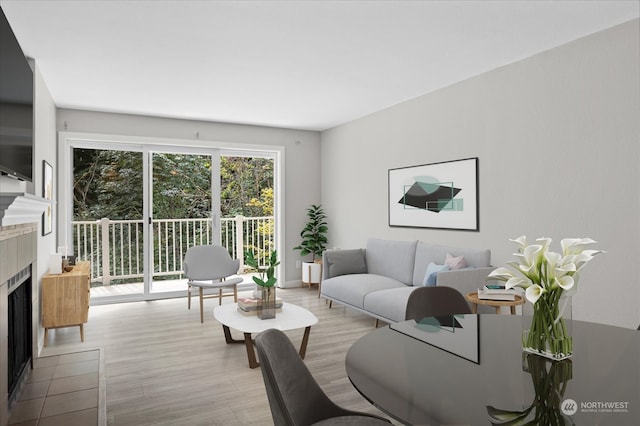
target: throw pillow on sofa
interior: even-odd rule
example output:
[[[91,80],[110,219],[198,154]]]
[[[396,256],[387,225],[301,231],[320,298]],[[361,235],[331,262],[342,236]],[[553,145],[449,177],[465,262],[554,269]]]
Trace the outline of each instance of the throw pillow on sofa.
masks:
[[[439,265],[432,262],[427,266],[427,268],[424,279],[422,285],[425,286],[435,286],[437,282],[437,276],[438,272],[444,271],[448,271],[450,269],[448,265]]]
[[[364,253],[362,249],[354,249],[350,250],[330,251],[325,252],[325,257],[329,268],[328,275],[330,278],[336,276],[352,274],[362,274],[367,273],[366,261]]]
[[[448,252],[446,256],[445,262],[444,264],[448,266],[450,270],[456,270],[461,269],[466,267],[466,263],[464,257],[465,256],[460,256],[456,257],[452,255]]]

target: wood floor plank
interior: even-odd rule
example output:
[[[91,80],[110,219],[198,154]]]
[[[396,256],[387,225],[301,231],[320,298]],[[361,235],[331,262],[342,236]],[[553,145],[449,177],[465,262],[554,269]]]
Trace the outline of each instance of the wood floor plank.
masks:
[[[114,426],[167,425],[272,425],[269,407],[260,369],[249,369],[244,345],[226,345],[221,325],[211,315],[217,300],[205,301],[205,322],[200,324],[198,309],[187,310],[186,298],[154,301],[92,306],[89,312],[89,320],[85,327],[85,343],[80,343],[77,330],[57,329],[51,331],[48,345],[39,356],[43,356],[102,348],[105,360],[107,423]],[[338,305],[330,309],[323,299],[318,299],[316,290],[299,289],[278,289],[278,294],[284,301],[302,306],[312,311],[319,318],[319,324],[312,326],[305,362],[324,391],[337,403],[347,408],[382,415],[353,388],[346,375],[344,361],[348,348],[360,337],[374,329],[373,320],[369,317]],[[302,339],[303,329],[286,332],[296,347]]]

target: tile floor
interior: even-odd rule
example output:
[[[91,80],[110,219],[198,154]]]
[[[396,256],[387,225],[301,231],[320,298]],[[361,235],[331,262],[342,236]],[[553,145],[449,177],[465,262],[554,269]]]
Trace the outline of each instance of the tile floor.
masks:
[[[100,361],[100,350],[82,352],[38,358],[34,361],[34,367],[24,385],[13,409],[9,423],[13,426],[66,426],[70,425],[79,426],[97,426],[98,420]]]

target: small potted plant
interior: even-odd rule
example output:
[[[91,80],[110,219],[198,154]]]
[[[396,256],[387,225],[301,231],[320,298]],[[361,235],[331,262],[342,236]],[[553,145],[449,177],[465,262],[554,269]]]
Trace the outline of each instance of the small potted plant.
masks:
[[[260,319],[266,319],[275,318],[276,314],[276,287],[277,279],[275,276],[275,269],[280,263],[277,256],[277,251],[274,249],[266,259],[266,267],[260,267],[259,263],[252,251],[245,251],[245,264],[259,273],[259,276],[252,277],[254,282],[261,288],[261,296],[258,304],[257,315]]]
[[[302,269],[302,283],[311,286],[311,284],[320,283],[321,277],[321,257],[328,241],[326,235],[328,228],[326,221],[326,215],[321,205],[311,205],[307,210],[308,221],[300,234],[302,241],[299,246],[294,247],[294,250],[299,250],[302,257],[312,254],[311,262],[304,262]]]

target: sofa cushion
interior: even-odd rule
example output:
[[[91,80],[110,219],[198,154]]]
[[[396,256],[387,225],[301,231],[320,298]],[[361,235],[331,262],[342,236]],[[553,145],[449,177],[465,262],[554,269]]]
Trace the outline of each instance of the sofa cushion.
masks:
[[[354,274],[362,274],[367,273],[367,269],[364,252],[362,249],[355,249],[351,250],[328,251],[325,253],[325,257],[328,267],[328,277],[333,277],[341,275]]]
[[[439,265],[432,262],[428,265],[422,284],[424,286],[435,286],[437,282],[437,276],[438,272],[451,270],[448,265]]]
[[[364,302],[364,309],[377,316],[385,318],[392,322],[405,321],[406,307],[409,296],[417,287],[407,286],[402,287],[378,291],[366,295]]]
[[[414,270],[414,264],[416,256],[416,251],[417,241],[404,241],[373,239],[369,239],[367,243],[366,252],[367,273],[371,274],[375,274],[392,278],[401,282],[407,285],[412,285],[412,281]],[[426,268],[421,272],[424,275]],[[443,261],[438,263],[444,263]]]
[[[445,260],[445,265],[447,265],[448,266],[450,270],[457,270],[466,267],[466,264],[464,256],[454,256],[450,254],[452,253],[447,253]]]
[[[449,253],[454,256],[463,256],[467,267],[483,267],[490,266],[490,250],[486,249],[465,249],[422,242],[418,242],[416,249],[414,273],[413,276],[413,285],[420,286],[423,282],[427,267],[432,262],[444,265],[447,253]]]
[[[343,275],[323,280],[321,287],[321,295],[338,300],[342,303],[352,305],[362,309],[364,305],[364,300],[367,294],[381,290],[402,287],[406,287],[403,283],[391,278],[379,275],[365,274],[351,274],[347,275]]]

